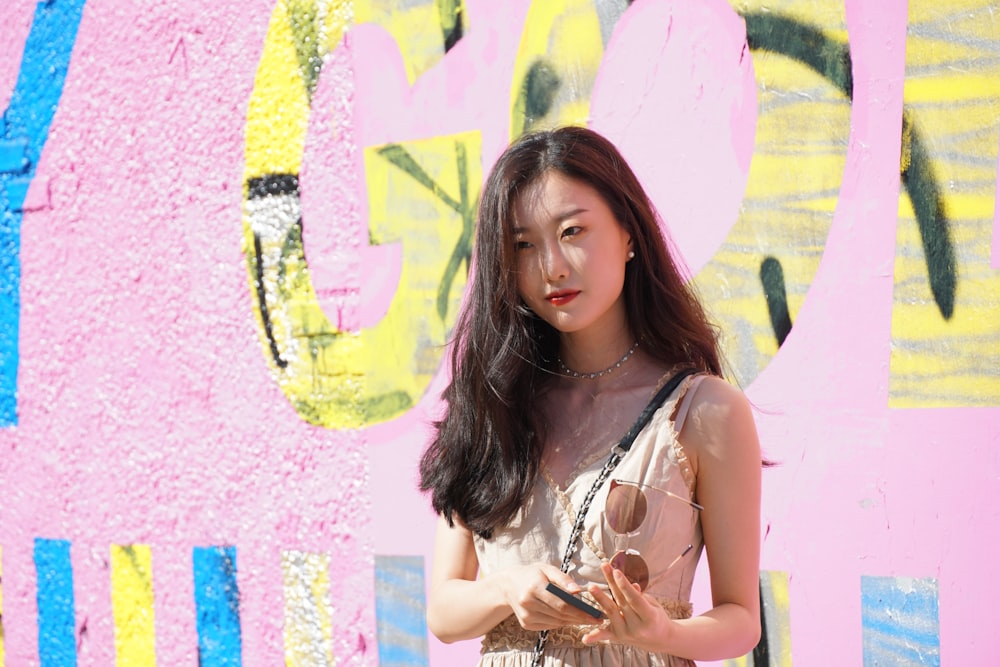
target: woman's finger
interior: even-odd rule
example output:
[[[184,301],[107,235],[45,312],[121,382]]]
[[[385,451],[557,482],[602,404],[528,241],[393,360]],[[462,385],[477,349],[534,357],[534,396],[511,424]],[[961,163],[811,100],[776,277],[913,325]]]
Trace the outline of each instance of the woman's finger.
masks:
[[[535,631],[546,629],[550,629],[567,625],[568,622],[565,616],[555,609],[544,604],[544,602],[538,602],[529,606],[524,606],[514,611],[520,625],[527,630]]]
[[[592,583],[587,589],[591,595],[609,617],[618,613],[619,609],[613,598],[607,592]]]
[[[534,591],[534,595],[541,601],[561,615],[565,624],[588,625],[600,622],[599,618],[579,607],[574,603],[581,602],[593,607],[594,605],[579,595],[584,589],[567,575],[563,575],[567,583],[561,584],[555,580],[545,581],[545,586]],[[598,614],[602,611],[597,609]],[[558,572],[561,576],[564,573]]]
[[[618,571],[613,568],[609,562],[606,562],[601,565],[601,570],[608,584],[611,596],[619,607],[625,599],[625,597],[618,580],[615,575]]]
[[[605,573],[614,592],[615,599],[621,608],[633,611],[640,615],[645,609],[647,605],[647,601],[638,585],[629,581],[622,571],[612,568],[608,566],[609,572]]]
[[[549,564],[542,564],[540,568],[541,574],[545,577],[546,581],[541,584],[543,588],[546,584],[550,582],[558,586],[571,594],[576,594],[582,590],[581,586],[568,574],[563,572],[558,568]]]
[[[620,638],[624,637],[627,631],[627,627],[626,620],[619,606],[609,593],[592,584],[588,589],[591,594],[598,603],[604,609],[607,616],[607,622],[601,626],[605,632],[598,637],[602,640],[605,639]]]

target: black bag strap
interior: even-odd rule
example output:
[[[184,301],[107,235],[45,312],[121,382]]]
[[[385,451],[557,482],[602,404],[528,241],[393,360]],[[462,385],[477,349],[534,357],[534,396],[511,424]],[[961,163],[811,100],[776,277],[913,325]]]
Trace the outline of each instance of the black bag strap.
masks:
[[[654,414],[685,378],[696,373],[696,369],[687,368],[674,375],[654,396],[637,419],[635,423],[623,437],[617,446],[625,452],[629,451],[635,439],[648,423]]]
[[[561,572],[568,572],[582,533],[584,521],[593,499],[610,475],[627,453],[638,435],[650,421],[653,415],[686,377],[696,373],[697,369],[689,368],[677,373],[657,392],[629,430],[613,448],[610,456],[589,490],[577,514],[560,567]],[[548,637],[549,630],[542,630],[539,634],[532,656],[531,667],[539,667]]]

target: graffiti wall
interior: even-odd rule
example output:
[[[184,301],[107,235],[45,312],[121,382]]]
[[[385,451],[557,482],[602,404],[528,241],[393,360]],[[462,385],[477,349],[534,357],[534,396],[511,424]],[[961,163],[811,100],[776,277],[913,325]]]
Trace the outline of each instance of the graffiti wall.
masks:
[[[434,518],[416,487],[416,467],[448,377],[445,348],[463,297],[480,183],[505,144],[527,130],[563,123],[587,124],[618,143],[653,197],[679,254],[722,330],[732,375],[753,401],[764,448],[778,465],[764,472],[761,645],[733,665],[976,664],[1000,648],[991,620],[1000,585],[993,574],[1000,517],[1000,247],[1000,4],[994,1],[676,0],[171,0],[7,0],[0,22],[0,665],[458,665],[475,660],[476,642],[445,646],[428,636],[423,618]],[[709,605],[705,567],[696,586],[696,611]]]

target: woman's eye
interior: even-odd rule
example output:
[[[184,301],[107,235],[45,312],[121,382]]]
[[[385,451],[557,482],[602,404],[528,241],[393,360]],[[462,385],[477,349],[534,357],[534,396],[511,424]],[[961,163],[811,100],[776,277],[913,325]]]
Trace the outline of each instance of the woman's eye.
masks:
[[[516,250],[521,250],[526,249],[531,247],[531,243],[527,241],[522,240],[518,240],[515,244]]]
[[[578,226],[570,226],[563,230],[563,237],[573,236],[577,235],[583,229]]]

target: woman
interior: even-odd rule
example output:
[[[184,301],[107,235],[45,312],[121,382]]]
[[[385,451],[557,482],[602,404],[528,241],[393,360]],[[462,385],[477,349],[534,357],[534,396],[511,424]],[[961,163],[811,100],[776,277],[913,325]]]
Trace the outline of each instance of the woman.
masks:
[[[447,409],[421,462],[421,489],[431,492],[438,523],[427,617],[430,630],[445,642],[484,636],[481,665],[681,665],[740,656],[752,649],[760,635],[758,579],[761,454],[752,417],[744,394],[724,381],[715,333],[668,251],[654,209],[631,169],[611,142],[585,128],[567,127],[521,137],[498,159],[482,191],[470,293],[457,325],[452,353],[453,379],[444,394]],[[653,413],[617,466],[606,472],[610,452],[664,384],[682,368],[694,369]],[[689,599],[693,575],[703,544],[709,559],[713,607],[693,618]],[[547,587],[551,583],[600,607],[600,620],[580,610]]]

